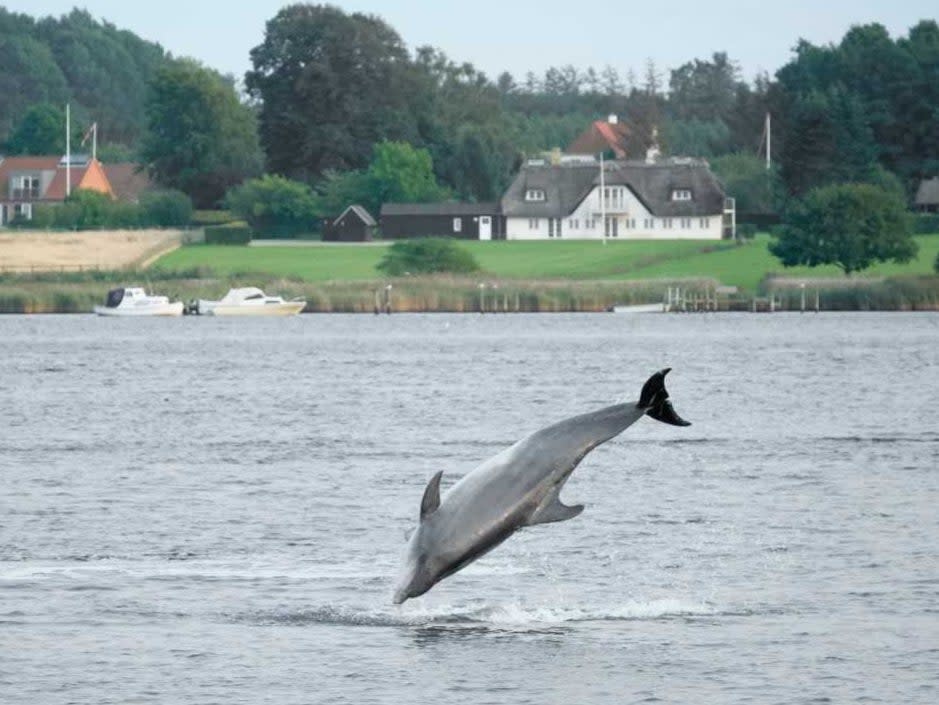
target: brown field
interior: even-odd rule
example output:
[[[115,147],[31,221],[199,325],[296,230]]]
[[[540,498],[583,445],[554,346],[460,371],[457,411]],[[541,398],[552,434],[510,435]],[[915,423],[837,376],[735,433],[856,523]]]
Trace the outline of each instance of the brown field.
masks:
[[[88,269],[111,270],[146,266],[154,259],[179,247],[186,235],[182,230],[147,230],[90,231],[74,232],[0,231],[0,271],[20,272],[39,271],[76,271]]]

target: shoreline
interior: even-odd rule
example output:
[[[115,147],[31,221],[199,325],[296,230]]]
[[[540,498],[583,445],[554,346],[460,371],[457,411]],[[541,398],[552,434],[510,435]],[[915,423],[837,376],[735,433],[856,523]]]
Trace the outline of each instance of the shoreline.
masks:
[[[865,281],[853,279],[842,282],[801,280],[770,280],[764,292],[717,295],[717,281],[705,278],[607,281],[511,280],[482,277],[418,277],[377,281],[340,281],[314,283],[271,277],[262,274],[223,278],[192,272],[159,272],[152,270],[117,272],[41,273],[26,275],[0,275],[0,314],[39,314],[92,313],[93,307],[103,302],[109,288],[135,284],[185,303],[200,298],[218,298],[235,286],[255,286],[287,298],[303,298],[308,302],[304,313],[373,313],[385,310],[388,299],[393,313],[600,313],[612,310],[614,306],[638,306],[663,303],[673,287],[681,287],[686,312],[801,311],[814,312],[817,291],[820,311],[939,311],[939,276],[904,276]]]

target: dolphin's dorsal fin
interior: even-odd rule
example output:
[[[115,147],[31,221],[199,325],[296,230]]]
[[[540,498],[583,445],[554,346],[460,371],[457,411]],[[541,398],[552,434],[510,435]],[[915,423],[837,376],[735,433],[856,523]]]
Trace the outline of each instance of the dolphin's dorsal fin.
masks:
[[[534,512],[526,523],[530,526],[538,524],[559,522],[574,518],[580,514],[584,509],[583,505],[566,506],[559,499],[560,487],[558,490],[551,493]]]
[[[440,494],[439,487],[443,472],[442,469],[434,475],[429,482],[424,492],[421,504],[420,517],[421,523],[436,510],[440,504]]]

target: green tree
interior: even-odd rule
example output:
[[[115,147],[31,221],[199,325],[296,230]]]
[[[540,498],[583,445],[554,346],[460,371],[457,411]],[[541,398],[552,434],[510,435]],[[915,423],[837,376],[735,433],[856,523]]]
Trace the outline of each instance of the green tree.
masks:
[[[796,203],[786,217],[786,224],[779,238],[771,244],[770,250],[786,267],[804,265],[812,267],[829,264],[837,265],[846,275],[866,269],[876,262],[892,260],[900,263],[909,261],[916,255],[917,246],[912,237],[910,220],[904,200],[895,193],[870,184],[835,184],[813,190],[801,201]]]
[[[250,51],[253,68],[244,78],[249,94],[260,103],[260,132],[270,170],[307,181],[328,171],[365,168],[373,145],[384,138],[417,140],[417,131],[410,109],[414,76],[407,51],[399,35],[378,17],[356,13],[350,15],[330,5],[293,4],[284,8],[267,24],[263,43]]]
[[[737,214],[772,214],[778,212],[777,204],[781,196],[777,169],[767,170],[764,160],[751,153],[741,152],[718,157],[710,161],[711,168],[721,181],[728,196],[735,198]]]
[[[244,220],[257,232],[269,235],[291,235],[313,230],[319,214],[316,200],[310,187],[303,183],[290,180],[280,176],[266,175],[259,178],[250,180],[230,191],[225,199],[227,207]]]
[[[157,70],[169,61],[161,45],[144,40],[130,32],[120,30],[108,23],[95,20],[87,10],[73,9],[70,13],[59,18],[47,17],[37,22],[34,36],[47,46],[68,83],[72,98],[91,121],[98,121],[104,139],[129,145],[139,140],[146,128],[145,103],[148,84]]]
[[[479,270],[479,266],[472,254],[451,240],[439,238],[427,238],[395,242],[388,250],[376,267],[380,271],[390,276],[403,276],[409,274],[455,273],[460,274],[472,273]]]
[[[0,84],[0,141],[5,141],[14,125],[21,120],[30,106],[40,103],[52,103],[64,105],[69,94],[65,78],[48,47],[29,35],[3,34],[5,9],[0,8]]]
[[[668,152],[675,155],[709,158],[726,153],[729,147],[731,136],[727,125],[720,119],[705,121],[693,118],[686,120],[669,120],[665,122],[662,133],[664,143],[668,145]]]
[[[7,149],[10,154],[35,155],[60,155],[66,152],[66,141],[65,130],[66,122],[65,111],[57,106],[46,103],[40,103],[30,108],[16,126],[7,142]],[[80,129],[73,125],[72,134],[73,144],[77,145],[81,135]]]
[[[182,191],[191,197],[196,207],[204,208],[216,206],[229,188],[261,172],[262,155],[258,141],[255,118],[251,108],[241,103],[232,85],[220,75],[192,60],[180,60],[166,66],[157,73],[152,83],[147,105],[148,129],[141,152],[152,176],[162,185]]]
[[[823,90],[813,90],[804,95],[795,96],[788,107],[787,117],[783,134],[783,147],[778,153],[781,177],[791,195],[799,197],[814,188],[825,184],[860,180],[870,171],[878,156],[878,145],[870,128],[863,104],[856,95],[839,86]]]
[[[736,102],[739,79],[739,69],[726,53],[716,52],[710,61],[695,60],[684,64],[670,73],[669,86],[669,108],[671,113],[680,120],[725,121],[733,111]]]
[[[384,141],[374,146],[372,161],[367,170],[329,174],[320,187],[321,209],[326,214],[337,215],[349,205],[355,203],[361,204],[372,213],[378,213],[382,204],[386,202],[434,202],[444,200],[450,195],[448,190],[438,185],[434,175],[433,162],[427,150],[417,149],[406,143]]]

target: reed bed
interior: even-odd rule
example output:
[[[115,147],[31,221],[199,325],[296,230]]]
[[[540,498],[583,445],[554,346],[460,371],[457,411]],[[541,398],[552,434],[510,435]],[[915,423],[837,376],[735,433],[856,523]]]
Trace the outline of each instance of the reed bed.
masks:
[[[0,313],[69,313],[90,312],[96,304],[103,302],[110,287],[126,285],[144,285],[149,291],[187,302],[199,298],[218,299],[234,286],[259,286],[268,292],[290,298],[305,298],[310,313],[369,313],[384,308],[387,299],[393,312],[599,312],[620,305],[660,303],[669,287],[680,286],[687,297],[705,297],[718,282],[706,278],[581,281],[557,280],[504,280],[475,277],[426,276],[374,281],[307,282],[299,279],[257,274],[218,276],[202,267],[179,271],[155,269],[142,271],[0,274]],[[805,282],[807,307],[813,308],[817,289],[822,310],[847,311],[939,311],[939,276],[900,276],[874,280],[857,279],[793,280],[775,278],[764,281],[762,290],[773,293],[784,309],[799,310],[801,303],[801,283]]]

